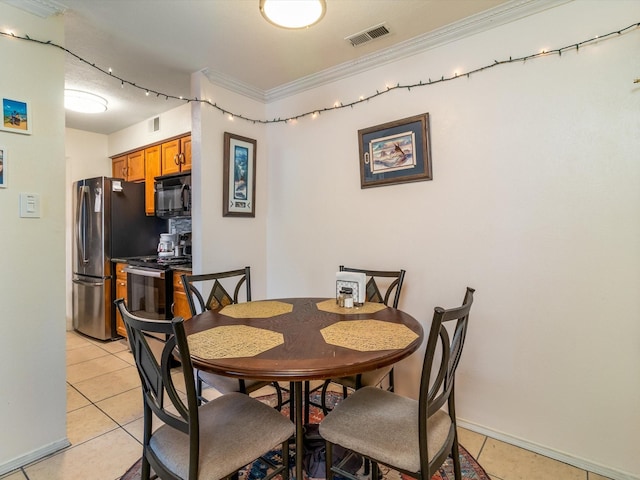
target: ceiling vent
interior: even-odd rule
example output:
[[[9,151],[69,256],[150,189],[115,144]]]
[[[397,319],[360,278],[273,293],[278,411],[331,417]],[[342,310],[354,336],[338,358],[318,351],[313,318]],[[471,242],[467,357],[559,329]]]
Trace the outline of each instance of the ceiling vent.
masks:
[[[355,47],[367,43],[373,40],[390,34],[390,31],[384,23],[371,27],[370,27],[363,31],[349,36],[344,39],[348,41]]]

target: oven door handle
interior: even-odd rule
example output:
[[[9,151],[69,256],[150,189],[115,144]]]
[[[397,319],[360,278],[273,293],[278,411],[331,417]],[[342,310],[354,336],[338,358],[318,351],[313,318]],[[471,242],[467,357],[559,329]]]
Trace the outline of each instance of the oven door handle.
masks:
[[[130,266],[124,267],[124,272],[131,274],[138,275],[155,278],[159,278],[161,279],[165,278],[165,272],[162,270],[150,269],[138,268]]]

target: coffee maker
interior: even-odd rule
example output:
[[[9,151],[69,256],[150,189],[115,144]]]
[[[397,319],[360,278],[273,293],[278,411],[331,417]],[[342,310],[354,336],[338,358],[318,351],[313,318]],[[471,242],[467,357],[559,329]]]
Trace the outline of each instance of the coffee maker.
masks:
[[[175,256],[175,251],[178,244],[178,234],[174,233],[161,233],[160,236],[160,240],[157,249],[158,257],[162,258],[167,257],[171,257]]]

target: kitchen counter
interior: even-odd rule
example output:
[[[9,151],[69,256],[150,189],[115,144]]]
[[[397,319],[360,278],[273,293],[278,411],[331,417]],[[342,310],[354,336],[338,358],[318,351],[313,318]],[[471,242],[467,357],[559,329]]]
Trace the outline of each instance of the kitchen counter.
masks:
[[[149,268],[178,271],[192,271],[192,264],[189,257],[182,263],[177,263],[173,264],[169,263],[163,264],[158,262],[158,256],[144,256],[142,257],[124,257],[112,258],[110,262],[115,263],[134,264],[138,266],[143,266]],[[176,260],[172,257],[167,257],[166,260]]]

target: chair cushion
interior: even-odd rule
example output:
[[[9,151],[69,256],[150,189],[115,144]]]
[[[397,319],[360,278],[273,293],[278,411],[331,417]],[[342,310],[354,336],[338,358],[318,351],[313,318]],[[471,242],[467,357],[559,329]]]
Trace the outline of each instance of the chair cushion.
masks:
[[[205,478],[209,480],[217,480],[229,475],[285,441],[294,434],[295,427],[289,419],[274,409],[246,395],[238,393],[231,393],[217,398],[199,407],[200,437],[200,449],[199,478]],[[188,478],[189,454],[189,436],[164,424],[150,438],[150,448],[159,459],[173,472],[181,478]]]
[[[239,391],[240,384],[238,379],[210,373],[199,370],[197,373],[198,377],[206,384],[214,388],[220,393],[225,394]],[[271,383],[256,380],[244,379],[246,392],[249,393]]]
[[[389,466],[416,473],[420,471],[418,420],[418,401],[411,399],[374,387],[364,387],[350,395],[336,406],[321,422],[319,429],[321,436],[330,442],[355,451]],[[428,459],[432,459],[444,445],[452,425],[449,415],[443,410],[437,412],[429,418],[427,427],[428,437]]]

